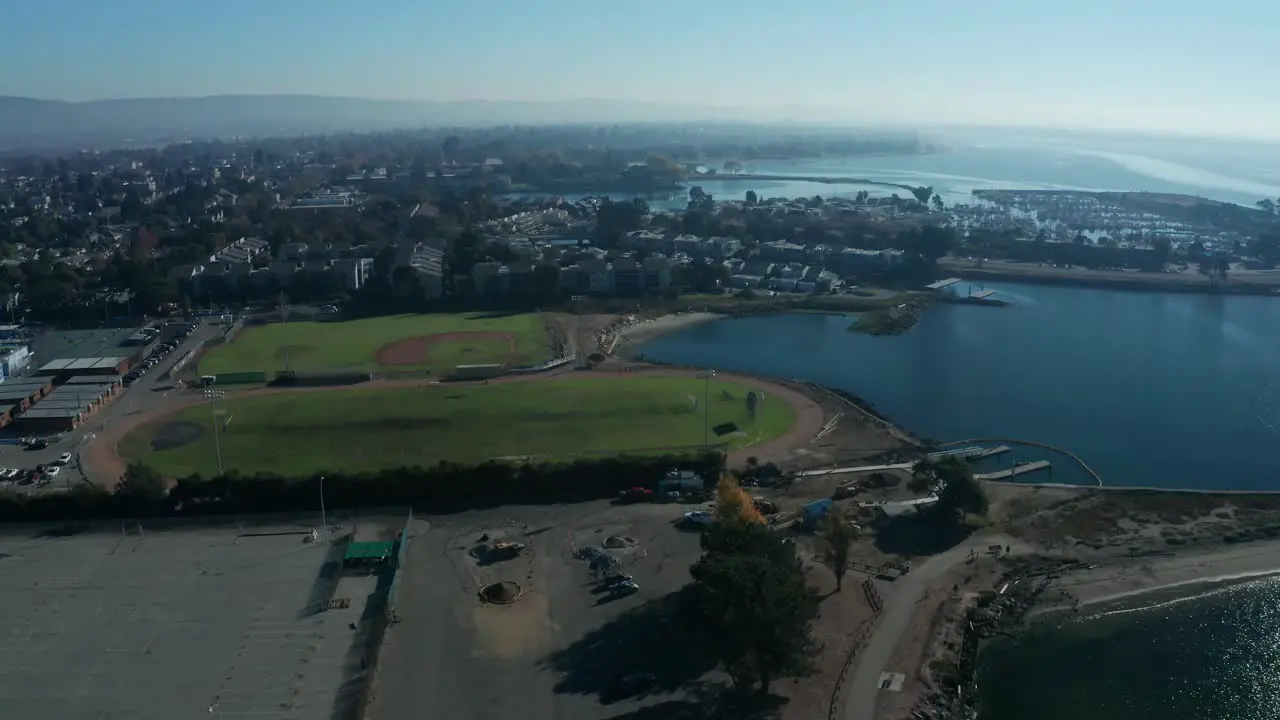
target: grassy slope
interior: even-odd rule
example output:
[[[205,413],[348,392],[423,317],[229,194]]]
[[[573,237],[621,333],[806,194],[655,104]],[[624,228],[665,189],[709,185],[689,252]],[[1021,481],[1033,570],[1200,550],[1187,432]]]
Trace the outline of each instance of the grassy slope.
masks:
[[[353,390],[280,394],[223,401],[220,406],[232,420],[221,437],[224,464],[246,473],[265,472],[300,474],[329,470],[369,470],[407,464],[431,465],[440,460],[476,462],[498,457],[522,455],[565,456],[576,453],[633,451],[678,446],[695,446],[704,443],[703,380],[675,378],[622,378],[561,380],[461,386],[427,386],[411,389]],[[169,450],[151,451],[151,440],[162,425],[158,423],[138,428],[121,442],[120,450],[127,459],[142,459],[169,475],[216,474],[216,460],[209,406],[203,405],[185,410],[170,421],[197,423],[206,430],[198,440]],[[749,434],[747,438],[725,438],[736,446],[758,443],[784,433],[795,421],[793,409],[783,401],[767,399],[752,425],[745,410],[746,386],[713,380],[710,384],[710,425],[732,421]],[[690,410],[689,395],[700,398],[697,412]]]
[[[272,372],[283,368],[284,346],[288,342],[290,366],[295,370],[376,369],[374,356],[379,347],[401,339],[456,332],[507,332],[515,336],[522,363],[532,364],[548,359],[550,355],[544,323],[536,313],[506,316],[466,314],[397,315],[341,322],[296,322],[245,327],[231,343],[213,348],[199,360],[199,373],[210,374],[256,371]],[[464,352],[457,346],[440,346],[429,364],[420,367],[435,370],[452,367],[457,364],[500,362],[507,358],[507,346],[501,342],[479,341],[471,352]],[[397,366],[398,369],[416,369],[411,366]]]

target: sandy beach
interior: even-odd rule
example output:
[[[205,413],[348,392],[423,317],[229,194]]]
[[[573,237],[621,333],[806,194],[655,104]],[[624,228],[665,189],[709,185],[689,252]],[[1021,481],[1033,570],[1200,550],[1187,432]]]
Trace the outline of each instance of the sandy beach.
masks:
[[[621,325],[618,329],[618,347],[637,344],[643,341],[651,339],[668,332],[719,319],[726,316],[717,313],[701,312],[684,312],[637,320],[632,323]]]
[[[1052,585],[1054,589],[1067,595],[1081,606],[1109,602],[1151,592],[1178,589],[1193,595],[1202,586],[1280,574],[1280,540],[1267,540],[1209,550],[1188,550],[1173,554],[1140,557],[1102,564],[1093,569],[1068,573]],[[1070,606],[1059,601],[1051,600],[1034,610],[1034,615]]]

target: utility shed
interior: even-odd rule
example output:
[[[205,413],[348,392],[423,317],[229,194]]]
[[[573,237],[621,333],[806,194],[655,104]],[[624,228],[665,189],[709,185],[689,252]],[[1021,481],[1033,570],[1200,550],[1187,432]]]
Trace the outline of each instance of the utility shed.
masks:
[[[344,567],[366,567],[383,565],[387,563],[395,552],[395,541],[385,542],[349,542],[343,561]]]

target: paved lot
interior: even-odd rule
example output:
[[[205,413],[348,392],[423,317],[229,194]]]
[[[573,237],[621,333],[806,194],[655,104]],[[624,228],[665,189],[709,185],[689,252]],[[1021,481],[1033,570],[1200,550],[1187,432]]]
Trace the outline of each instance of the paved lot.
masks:
[[[358,701],[367,601],[376,597],[377,578],[339,574],[343,544],[305,543],[299,527],[232,529],[142,530],[111,532],[55,537],[0,536],[0,717],[86,719],[127,718],[167,720],[193,717],[324,718]],[[334,596],[350,598],[350,608],[319,612],[319,604]]]
[[[81,456],[86,445],[94,439],[97,432],[122,417],[155,409],[177,400],[179,392],[173,381],[161,377],[188,352],[197,348],[206,340],[226,330],[224,326],[205,323],[188,337],[158,364],[140,378],[111,403],[76,430],[62,435],[62,439],[43,450],[29,451],[17,445],[0,445],[0,467],[30,469],[40,464],[49,464],[66,452],[72,453],[73,460],[44,491],[59,491],[87,481],[113,487],[117,478],[106,477],[92,468],[85,467]]]
[[[507,508],[434,519],[430,528],[412,539],[408,565],[401,573],[400,622],[390,628],[379,662],[376,697],[372,717],[383,720],[413,717],[586,720],[600,718],[678,717],[687,707],[687,695],[709,668],[689,667],[682,640],[687,632],[674,616],[675,592],[689,581],[688,569],[699,553],[698,534],[673,528],[672,521],[685,509],[677,505],[644,505],[619,508],[595,503],[569,507]],[[635,538],[637,545],[619,553],[642,589],[637,595],[611,601],[596,591],[587,562],[573,558],[571,545],[598,543],[611,534]],[[482,566],[469,552],[484,534],[525,543],[530,547],[518,558]],[[609,689],[620,674],[649,671],[659,678],[653,693],[609,703]],[[506,579],[522,584],[526,594],[511,606],[484,605],[477,598],[478,586]]]

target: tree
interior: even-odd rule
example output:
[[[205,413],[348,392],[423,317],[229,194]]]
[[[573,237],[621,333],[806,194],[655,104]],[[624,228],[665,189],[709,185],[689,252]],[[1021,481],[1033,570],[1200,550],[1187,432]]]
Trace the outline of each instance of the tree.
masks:
[[[141,502],[153,502],[162,498],[167,494],[167,485],[160,473],[151,467],[138,462],[132,462],[127,467],[125,472],[121,477],[115,488],[115,494],[120,497]]]
[[[726,473],[722,476],[717,485],[716,492],[717,497],[716,512],[716,520],[720,522],[732,523],[736,522],[763,525],[765,520],[761,513],[757,510],[751,497],[737,482],[733,476]]]
[[[932,462],[928,460],[923,460],[916,463],[912,469],[912,477],[907,486],[909,490],[915,493],[922,494],[929,492],[937,481],[937,479]]]
[[[1272,234],[1265,234],[1256,238],[1250,245],[1249,251],[1260,261],[1269,267],[1274,267],[1280,260],[1280,235]]]
[[[850,549],[857,534],[841,508],[833,506],[822,520],[821,535],[823,541],[822,562],[832,571],[836,581],[836,593],[842,590],[842,580],[848,568]]]
[[[911,189],[911,193],[920,204],[927,206],[930,198],[934,193],[933,186],[919,186]]]
[[[756,192],[752,190],[748,190],[745,194],[745,201],[746,205],[757,205],[759,201],[758,197]]]
[[[690,570],[694,580],[693,627],[703,638],[702,644],[741,691],[756,688],[766,694],[775,678],[807,674],[818,646],[811,629],[818,612],[818,597],[807,584],[793,545],[784,543],[777,533],[760,525],[716,522],[707,531],[706,553]]]
[[[937,508],[952,517],[962,517],[966,514],[981,514],[987,511],[989,503],[984,490],[967,463],[962,459],[954,457],[947,457],[931,463],[931,470],[936,476],[940,487]]]
[[[456,156],[461,144],[460,138],[455,135],[450,135],[442,142],[441,151],[442,162],[448,163],[456,161]]]
[[[742,172],[742,163],[735,160],[729,160],[724,162],[723,167],[725,173],[730,174],[736,174]]]
[[[932,197],[932,204],[935,210],[940,212],[944,210],[944,202],[940,196],[935,193]]]
[[[1157,267],[1163,267],[1170,260],[1172,253],[1172,243],[1170,239],[1166,237],[1157,237],[1152,241],[1151,246],[1155,254],[1154,262]]]

